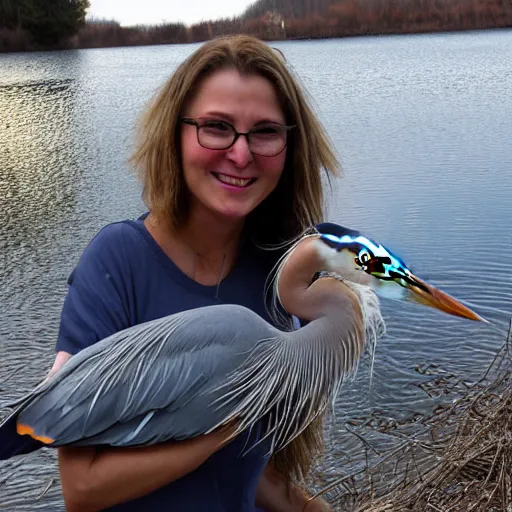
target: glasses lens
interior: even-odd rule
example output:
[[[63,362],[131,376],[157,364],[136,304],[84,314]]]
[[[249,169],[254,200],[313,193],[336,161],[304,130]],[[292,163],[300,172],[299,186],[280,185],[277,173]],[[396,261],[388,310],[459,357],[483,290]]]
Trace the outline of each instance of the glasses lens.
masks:
[[[249,147],[252,152],[264,156],[273,156],[281,152],[286,145],[287,139],[287,130],[281,126],[277,125],[265,125],[251,130],[249,138]]]
[[[199,143],[203,146],[210,149],[224,149],[229,147],[232,143],[235,136],[235,132],[232,126],[228,123],[221,121],[212,120],[202,122],[198,129]]]

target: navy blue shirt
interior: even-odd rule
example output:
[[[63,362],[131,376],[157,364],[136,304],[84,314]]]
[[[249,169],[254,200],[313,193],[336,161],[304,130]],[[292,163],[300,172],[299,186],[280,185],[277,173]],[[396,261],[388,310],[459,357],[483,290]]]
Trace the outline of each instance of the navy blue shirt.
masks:
[[[265,308],[264,293],[265,282],[278,256],[272,252],[262,251],[249,241],[245,241],[235,267],[220,285],[217,299],[217,286],[204,286],[187,277],[161,249],[146,229],[142,218],[135,221],[125,221],[111,224],[102,229],[86,249],[69,279],[69,288],[63,308],[56,350],[74,354],[86,347],[122,329],[167,315],[198,307],[222,303],[244,305],[270,322]],[[242,435],[214,454],[199,468],[178,480],[146,496],[111,508],[112,511],[174,511],[243,512],[255,510],[255,494],[259,478],[268,461],[268,445],[262,443],[248,452],[244,452],[248,440],[246,435]]]

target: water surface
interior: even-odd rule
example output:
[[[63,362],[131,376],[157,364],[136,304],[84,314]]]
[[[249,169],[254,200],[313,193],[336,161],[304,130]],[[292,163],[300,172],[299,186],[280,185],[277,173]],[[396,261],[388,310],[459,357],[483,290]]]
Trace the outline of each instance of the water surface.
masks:
[[[357,456],[357,443],[347,447],[339,430],[347,417],[375,416],[401,418],[430,411],[439,399],[431,398],[417,386],[428,377],[417,372],[417,366],[432,363],[469,381],[479,378],[505,336],[508,320],[512,315],[512,229],[510,225],[512,210],[512,107],[512,31],[491,31],[412,36],[395,36],[307,42],[276,42],[306,87],[343,163],[344,176],[328,191],[329,219],[363,231],[389,246],[406,260],[416,273],[468,303],[492,322],[493,329],[415,306],[386,302],[382,306],[389,330],[377,347],[371,384],[369,377],[370,358],[365,360],[355,381],[346,387],[338,401],[333,445],[349,450],[352,462]],[[144,211],[139,186],[127,167],[133,123],[140,108],[176,67],[197,45],[164,46],[0,55],[0,391],[2,401],[18,396],[45,375],[51,364],[67,277],[92,236],[106,223],[128,217],[134,218]],[[53,453],[43,452],[0,464],[0,510],[61,510]],[[36,500],[49,484],[49,493]],[[333,457],[327,462],[331,469],[336,465]]]

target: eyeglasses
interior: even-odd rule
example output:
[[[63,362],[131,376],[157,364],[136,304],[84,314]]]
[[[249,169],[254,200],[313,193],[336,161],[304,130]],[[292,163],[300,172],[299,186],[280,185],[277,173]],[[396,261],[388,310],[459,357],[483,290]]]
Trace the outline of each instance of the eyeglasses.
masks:
[[[244,133],[238,132],[232,124],[226,121],[206,118],[194,118],[184,117],[179,120],[185,124],[196,126],[198,143],[204,148],[214,150],[225,150],[233,146],[240,136],[245,136],[251,153],[261,156],[275,156],[283,151],[287,144],[287,140],[288,132],[296,126],[288,126],[275,123],[266,123],[259,125]]]

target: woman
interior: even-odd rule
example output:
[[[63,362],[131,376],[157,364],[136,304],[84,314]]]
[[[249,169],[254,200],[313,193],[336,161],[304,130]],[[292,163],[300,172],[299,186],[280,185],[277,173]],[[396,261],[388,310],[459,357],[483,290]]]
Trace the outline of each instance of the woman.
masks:
[[[91,242],[69,280],[69,290],[62,313],[54,372],[77,351],[115,332],[135,324],[191,308],[223,302],[243,304],[266,318],[263,283],[277,259],[275,252],[258,249],[263,244],[277,244],[291,239],[322,218],[321,168],[335,174],[338,164],[324,133],[280,55],[259,40],[244,36],[221,38],[204,44],[178,68],[156,97],[141,124],[139,143],[132,160],[139,172],[149,213],[137,220],[114,223],[104,228]],[[268,461],[265,446],[241,456],[248,436],[241,435],[226,444],[229,428],[190,440],[141,448],[59,448],[59,461],[64,498],[69,511],[116,510],[251,511],[256,505],[270,511],[302,510],[309,497]],[[303,470],[311,461],[300,460],[300,438],[287,464],[278,467]],[[314,500],[306,510],[329,510],[325,503]]]

